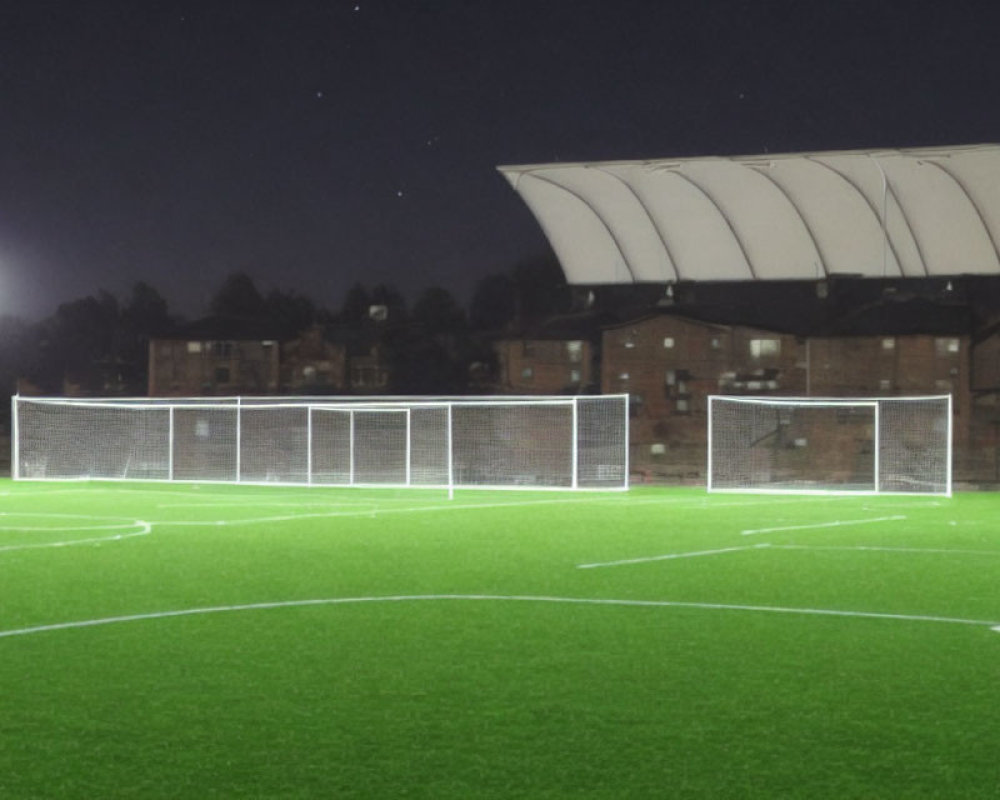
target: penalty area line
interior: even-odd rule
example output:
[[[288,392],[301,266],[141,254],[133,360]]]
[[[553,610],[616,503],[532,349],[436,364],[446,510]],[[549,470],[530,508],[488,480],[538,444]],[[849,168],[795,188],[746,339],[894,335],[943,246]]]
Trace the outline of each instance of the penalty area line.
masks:
[[[677,559],[698,557],[744,551],[769,547],[767,543],[761,544],[697,551],[675,553],[646,557],[641,557],[604,562],[597,562],[577,565],[577,569],[588,569],[638,564]]]
[[[55,623],[0,631],[0,638],[124,623],[182,617],[275,609],[375,603],[408,603],[434,601],[513,602],[544,604],[567,604],[612,607],[673,608],[703,610],[755,612],[810,616],[821,616],[860,619],[952,624],[987,627],[994,632],[1000,632],[1000,622],[939,616],[808,608],[678,601],[601,598],[582,598],[551,596],[470,594],[466,595],[443,594],[326,598],[282,601],[183,609]]]
[[[753,529],[741,530],[743,536],[779,532],[809,530],[845,526],[859,525],[882,522],[907,520],[907,515],[894,515],[881,517],[851,520],[838,520],[829,522]]]

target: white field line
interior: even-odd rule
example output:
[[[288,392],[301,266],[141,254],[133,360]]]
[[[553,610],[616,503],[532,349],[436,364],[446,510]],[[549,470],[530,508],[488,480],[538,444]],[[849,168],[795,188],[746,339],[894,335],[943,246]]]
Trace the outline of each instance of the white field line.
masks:
[[[945,548],[921,548],[859,545],[855,546],[836,546],[759,543],[755,545],[739,546],[708,550],[672,553],[654,556],[633,558],[576,565],[578,569],[587,569],[628,565],[729,553],[752,550],[769,549],[780,550],[871,552],[903,553],[916,554],[990,556],[1000,557],[1000,550],[976,550]]]
[[[133,537],[149,535],[152,531],[152,524],[141,520],[136,520],[107,530],[121,530],[122,528],[137,527],[138,530],[105,536],[52,542],[28,543],[0,546],[0,552],[7,552],[31,549],[40,549],[64,547],[97,543],[107,541],[115,541]],[[66,531],[75,529],[69,528],[62,528],[54,530]],[[79,528],[78,530],[96,530],[93,528]],[[35,530],[46,530],[44,529],[31,529]]]
[[[765,528],[742,530],[741,534],[745,536],[768,533],[807,530],[867,524],[881,522],[907,520],[906,515],[895,515],[891,516],[851,520],[838,520],[830,522]]]
[[[693,609],[704,610],[752,612],[861,619],[952,624],[985,627],[1000,633],[1000,621],[995,621],[939,616],[792,607],[655,600],[639,600],[600,598],[581,598],[550,596],[468,594],[470,595],[432,594],[329,598],[268,602],[183,609],[71,621],[4,630],[0,630],[0,638],[132,622],[156,620],[179,617],[275,609],[372,603],[404,603],[430,601],[465,601],[516,602],[602,606]]]
[[[6,518],[19,518],[69,520],[111,521],[113,524],[89,525],[39,526],[26,527],[21,525],[5,525],[0,521],[0,530],[54,531],[69,530],[111,530],[136,525],[136,520],[132,518],[108,516],[100,516],[66,513],[55,513],[26,511],[0,512],[0,520]]]
[[[786,505],[808,503],[812,504],[842,502],[857,499],[849,496],[836,496],[782,497],[770,496],[764,499],[750,498],[743,500],[733,498],[724,500],[714,499],[718,496],[689,497],[635,498],[624,493],[609,497],[594,498],[599,501],[629,506],[654,505],[687,506],[698,509],[706,509],[742,507]]]
[[[263,502],[257,499],[244,498],[221,502],[163,503],[157,504],[157,508],[180,508],[184,509],[199,508],[220,508],[243,507],[250,503],[255,506],[264,507],[292,507],[296,508],[309,507],[316,507],[332,509],[338,507],[362,507],[369,508],[373,507],[373,502],[301,502],[291,498],[279,501],[271,501]]]
[[[958,555],[987,556],[1000,557],[1000,550],[980,550],[941,548],[924,548],[858,545],[852,546],[797,545],[793,544],[782,545],[769,544],[769,548],[779,550],[812,550],[835,551],[864,551],[917,554],[935,554]]]
[[[34,484],[24,484],[13,490],[4,493],[9,496],[20,498],[32,498],[42,496],[73,494],[94,494],[96,490],[105,493],[135,493],[152,492],[151,490],[102,487],[98,489],[93,486],[88,486],[84,480],[79,487],[69,488],[56,488]],[[158,492],[164,494],[167,492]]]
[[[487,503],[450,503],[437,505],[381,508],[372,506],[359,510],[338,510],[287,515],[279,515],[249,518],[239,518],[215,520],[195,520],[181,521],[165,520],[151,522],[156,526],[175,526],[179,527],[194,526],[225,526],[326,518],[364,517],[371,518],[387,515],[465,510],[494,509],[560,504],[579,502],[574,500],[536,500],[534,501]]]
[[[577,565],[577,569],[588,569],[638,564],[677,559],[699,557],[758,549],[771,546],[768,543],[698,551],[673,553],[654,556],[633,558],[604,562],[597,562]]]
[[[359,502],[345,503],[338,502],[301,504],[276,502],[272,504],[277,506],[290,505],[296,507],[310,506],[327,507],[330,511],[238,519],[173,521],[169,520],[157,521],[153,525],[182,527],[195,526],[224,526],[245,524],[292,521],[297,519],[359,517],[373,518],[387,514],[399,514],[466,510],[512,508],[546,505],[621,503],[617,497],[610,498],[584,497],[575,496],[569,498],[481,503],[449,501],[445,504],[399,507],[380,507],[372,503]],[[784,502],[802,502],[794,500],[772,500],[751,502],[715,503],[705,508],[760,505],[775,505]],[[160,505],[159,507],[193,508],[200,507],[232,507],[246,504],[234,501],[223,503],[201,503]],[[665,504],[674,505],[684,501],[635,501],[628,505]],[[335,510],[346,505],[357,506],[360,510],[347,509]],[[824,500],[836,500],[844,498],[824,498]]]
[[[899,508],[916,509],[932,507],[940,507],[944,505],[941,501],[931,500],[926,500],[922,501],[917,499],[909,502],[881,503],[875,506],[864,506],[862,510],[869,511],[878,511],[889,508]]]

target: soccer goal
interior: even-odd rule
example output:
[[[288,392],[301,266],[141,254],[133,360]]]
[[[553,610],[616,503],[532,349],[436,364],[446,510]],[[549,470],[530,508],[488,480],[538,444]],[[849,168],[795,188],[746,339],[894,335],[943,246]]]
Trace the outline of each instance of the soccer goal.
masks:
[[[952,404],[949,396],[871,398],[775,398],[716,396],[709,397],[707,490],[719,492],[872,494],[879,493],[951,495],[952,487]]]
[[[628,489],[628,399],[627,395],[516,398],[486,397],[453,399],[250,398],[134,399],[97,400],[13,397],[12,477],[25,480],[93,479],[380,487],[475,488]]]

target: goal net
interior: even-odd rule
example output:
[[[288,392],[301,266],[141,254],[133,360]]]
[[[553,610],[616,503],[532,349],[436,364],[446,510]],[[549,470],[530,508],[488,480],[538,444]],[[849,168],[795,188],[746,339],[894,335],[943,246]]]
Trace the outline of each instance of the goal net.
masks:
[[[15,397],[13,401],[12,472],[14,479],[43,480],[96,479],[347,486],[617,489],[628,488],[628,399],[626,395],[568,397],[357,400],[346,398],[278,399],[251,398],[166,400],[139,399],[93,400]]]
[[[790,398],[764,398],[715,396],[709,398],[708,431],[708,491],[792,493],[883,493],[951,495],[952,485],[952,413],[950,396],[832,399]]]

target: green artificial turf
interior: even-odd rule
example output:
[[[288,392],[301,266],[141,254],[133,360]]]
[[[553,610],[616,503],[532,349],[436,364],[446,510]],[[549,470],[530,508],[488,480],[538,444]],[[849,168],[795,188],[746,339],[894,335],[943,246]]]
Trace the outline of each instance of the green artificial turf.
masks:
[[[951,497],[769,497],[648,488],[613,494],[522,492],[421,492],[134,484],[34,484],[0,482],[0,798],[220,797],[603,798],[971,798],[1000,796],[996,712],[1000,703],[1000,543],[997,495],[965,494]]]

